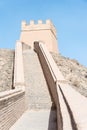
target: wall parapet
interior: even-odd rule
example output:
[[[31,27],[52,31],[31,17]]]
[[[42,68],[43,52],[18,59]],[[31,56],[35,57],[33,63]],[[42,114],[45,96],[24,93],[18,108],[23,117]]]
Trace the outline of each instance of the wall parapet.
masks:
[[[22,89],[16,88],[16,89],[3,92],[0,93],[0,130],[9,130],[9,129],[20,117],[24,112],[26,110],[25,95],[25,91]]]
[[[36,25],[34,20],[31,20],[29,25],[28,23],[27,25],[26,21],[22,21],[21,26],[21,30],[24,31],[32,31],[45,30],[51,30],[55,37],[56,37],[56,30],[52,22],[50,21],[52,20],[46,20],[45,24],[42,20],[38,20],[38,22]]]
[[[20,117],[25,111],[27,109],[25,95],[25,87],[24,78],[23,63],[23,59],[22,50],[23,52],[22,43],[19,41],[18,40],[16,44],[15,55],[15,59],[14,74],[14,88],[13,90],[5,91],[0,93],[0,130],[8,130]]]
[[[16,89],[10,90],[2,92],[0,92],[0,100],[1,102],[2,98],[7,98],[7,96],[10,96],[16,93],[21,92],[22,92],[22,89],[18,88]]]
[[[62,76],[58,69],[59,68],[55,68],[56,66],[49,52],[43,43],[39,42],[41,43],[37,42],[34,42],[34,48],[38,55],[43,71],[48,85],[49,89],[52,99],[53,102],[57,109],[57,130],[63,130],[62,113],[61,115],[60,102],[58,97],[57,86],[57,80],[60,80],[65,81],[64,77]]]
[[[52,52],[58,53],[58,44],[57,40],[56,29],[51,20],[46,20],[45,24],[42,20],[38,20],[38,23],[35,23],[32,19],[28,25],[26,22],[27,21],[22,21],[21,26],[21,31],[20,40],[21,42],[26,44],[30,46],[31,48],[35,48],[34,47],[33,43],[36,41],[41,41],[45,43],[49,51]]]
[[[17,87],[23,87],[24,86],[25,88],[24,77],[24,73],[23,62],[23,58],[22,51],[23,53],[22,43],[19,41],[16,42],[15,55],[15,61],[14,74],[14,85],[15,89]]]
[[[48,63],[49,67],[50,70],[53,77],[54,77],[54,81],[57,82],[58,81],[62,82],[66,82],[66,81],[63,76],[59,69],[58,68],[55,62],[49,52],[45,44],[41,43],[40,41],[39,44],[40,48],[44,53],[44,55]]]

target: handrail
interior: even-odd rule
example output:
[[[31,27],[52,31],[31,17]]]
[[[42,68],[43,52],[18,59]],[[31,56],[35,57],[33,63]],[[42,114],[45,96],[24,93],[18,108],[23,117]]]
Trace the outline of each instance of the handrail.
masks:
[[[42,66],[43,71],[48,85],[49,90],[51,95],[52,101],[55,105],[57,109],[57,130],[63,130],[63,126],[62,117],[60,106],[58,95],[57,88],[57,84],[56,84],[58,79],[57,78],[57,73],[59,74],[57,71],[56,75],[55,72],[52,71],[54,71],[52,67],[53,64],[56,64],[54,63],[52,64],[53,61],[50,60],[53,58],[50,58],[50,56],[49,52],[46,52],[46,49],[42,43],[36,42],[34,44],[34,48],[38,55],[40,62]],[[55,65],[53,66],[54,68],[55,66]],[[64,80],[64,78],[61,79]],[[51,64],[50,62],[51,61]]]
[[[22,43],[19,41],[16,42],[15,56],[15,65],[14,78],[15,78],[14,81],[14,85],[15,89],[16,87],[25,86],[24,81],[24,76],[23,63],[23,58],[22,51],[23,53]]]
[[[47,63],[48,63],[49,66],[53,77],[55,82],[57,81],[57,79],[55,73],[54,73],[49,61],[46,55],[46,54],[43,49],[42,45],[40,43],[40,49],[41,49],[43,53]]]
[[[12,78],[12,89],[16,88],[14,86],[14,74],[15,62],[15,53],[14,51],[13,61],[13,65]]]
[[[69,119],[67,119],[68,123],[71,127],[72,130],[78,130],[77,126],[73,113],[69,104],[61,88],[59,84],[57,84],[57,90],[58,88],[60,92],[64,101],[64,103],[66,107],[67,111],[66,113],[68,113],[69,117]],[[67,130],[69,128],[70,129],[68,126]],[[66,123],[65,125],[67,126]],[[64,120],[64,122],[65,122],[65,121]]]
[[[22,43],[19,41],[18,40],[16,44],[15,55],[15,62],[14,64],[16,65],[13,65],[13,72],[14,74],[12,78],[12,82],[14,85],[14,89],[6,91],[0,93],[0,121],[1,119],[0,124],[0,130],[2,129],[4,130],[8,129],[17,121],[27,108],[25,98],[25,89],[24,78],[23,63],[22,47]]]
[[[17,88],[15,89],[2,92],[0,92],[0,101],[1,99],[6,97],[7,99],[7,96],[11,96],[11,95],[19,92],[23,92],[21,88]]]
[[[41,41],[39,44],[39,45],[42,50],[43,54],[44,54],[48,64],[49,64],[49,66],[51,70],[51,72],[54,78],[55,83],[56,82],[60,80],[65,81],[64,77],[63,76],[59,70],[51,55],[50,56],[49,52],[46,47],[45,44],[44,45]],[[50,61],[48,59],[49,57]]]

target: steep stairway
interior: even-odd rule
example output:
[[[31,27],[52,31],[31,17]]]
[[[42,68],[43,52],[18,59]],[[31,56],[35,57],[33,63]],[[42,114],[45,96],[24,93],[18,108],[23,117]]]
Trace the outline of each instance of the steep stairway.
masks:
[[[48,87],[42,70],[37,54],[31,49],[28,49],[23,51],[24,68],[24,72],[26,87],[26,98],[28,106],[28,109],[18,121],[14,124],[10,130],[57,130],[57,126],[56,123],[57,119],[56,114],[56,109],[53,109],[52,104],[52,103]]]
[[[45,80],[41,66],[39,61],[38,58],[37,54],[31,49],[26,50],[28,51],[24,51],[23,55],[24,57],[24,73],[25,77],[26,89],[26,95],[28,103],[29,109],[49,109],[52,105],[52,104],[49,91]]]

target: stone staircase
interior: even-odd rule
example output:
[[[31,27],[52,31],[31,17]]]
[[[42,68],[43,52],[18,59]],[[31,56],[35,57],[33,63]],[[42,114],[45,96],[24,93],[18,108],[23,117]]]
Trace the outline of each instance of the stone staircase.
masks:
[[[25,77],[26,89],[26,95],[28,103],[29,109],[47,109],[51,108],[52,104],[49,91],[48,92],[48,88],[44,77],[43,72],[41,68],[41,66],[39,62],[37,54],[32,50],[30,49],[29,48],[26,52],[25,50],[23,54],[24,58],[24,73]]]
[[[32,49],[28,49],[23,51],[24,68],[24,72],[26,87],[26,98],[28,106],[28,109],[18,121],[14,124],[10,130],[57,130],[57,124],[56,109],[53,109],[52,104],[51,98],[50,95],[46,81],[37,55]]]

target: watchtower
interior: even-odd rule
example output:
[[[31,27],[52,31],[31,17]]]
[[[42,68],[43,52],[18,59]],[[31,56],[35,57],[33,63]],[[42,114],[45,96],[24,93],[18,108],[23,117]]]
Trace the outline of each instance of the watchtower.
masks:
[[[49,51],[58,53],[58,45],[57,41],[56,30],[54,26],[50,20],[46,20],[46,23],[43,23],[42,20],[38,20],[38,22],[36,25],[35,22],[33,20],[29,22],[31,23],[29,24],[27,24],[26,21],[22,21],[21,30],[21,32],[20,41],[26,44],[27,44],[33,48],[33,45],[34,41],[41,41],[46,44],[47,47]]]

